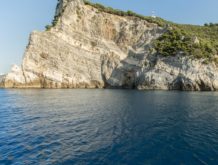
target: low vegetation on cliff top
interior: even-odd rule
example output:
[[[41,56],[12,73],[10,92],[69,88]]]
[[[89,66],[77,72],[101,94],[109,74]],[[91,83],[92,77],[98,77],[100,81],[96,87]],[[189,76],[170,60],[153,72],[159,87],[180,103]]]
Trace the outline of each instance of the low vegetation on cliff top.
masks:
[[[87,0],[84,0],[84,3],[87,5],[89,5],[96,8],[101,12],[105,12],[107,13],[116,15],[121,16],[131,16],[139,18],[147,21],[153,23],[160,25],[158,26],[163,26],[167,23],[173,23],[168,21],[167,21],[159,17],[155,18],[147,16],[145,16],[141,15],[129,10],[127,11],[123,11],[118,9],[114,9],[110,7],[106,7],[101,4],[97,3],[93,3]]]
[[[154,17],[144,16],[136,13],[132,11],[124,11],[107,7],[97,3],[93,3],[87,0],[84,0],[85,5],[89,5],[96,8],[101,12],[104,12],[120,16],[125,16],[134,17],[148,21],[148,22],[157,24],[159,26],[166,28],[166,31],[161,37],[154,41],[154,48],[158,54],[165,56],[173,56],[179,53],[184,55],[188,55],[194,58],[204,58],[207,63],[211,61],[217,61],[218,64],[218,59],[216,55],[218,55],[218,24],[209,23],[208,25],[207,22],[204,26],[190,25],[177,24],[163,19],[159,17],[153,18]],[[49,30],[57,24],[60,15],[54,17],[54,19],[51,25],[46,26],[46,29]]]
[[[165,56],[170,56],[175,55],[181,52],[182,54],[192,56],[190,57],[198,58],[202,58],[206,59],[205,62],[216,60],[216,56],[218,52],[218,39],[217,41],[218,33],[218,26],[210,27],[201,26],[187,25],[182,25],[174,24],[170,26],[171,28],[166,31],[163,35],[154,42],[154,46],[158,53]]]
[[[191,56],[195,58],[202,58],[206,59],[205,62],[208,62],[214,60],[218,61],[215,57],[218,53],[218,24],[212,24],[214,23],[206,24],[203,26],[178,24],[168,21],[158,17],[156,18],[145,16],[135,13],[131,11],[123,11],[111,8],[112,7],[106,7],[100,4],[96,3],[92,3],[86,0],[84,4],[92,6],[96,8],[100,11],[121,16],[130,16],[139,18],[148,21],[148,22],[157,24],[162,27],[164,27],[168,30],[161,37],[154,42],[154,47],[158,54],[165,56],[171,56],[175,55],[179,53]]]

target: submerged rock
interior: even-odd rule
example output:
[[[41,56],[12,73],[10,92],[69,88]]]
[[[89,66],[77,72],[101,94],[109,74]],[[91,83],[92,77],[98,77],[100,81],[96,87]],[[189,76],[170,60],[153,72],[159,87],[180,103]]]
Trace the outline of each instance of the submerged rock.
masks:
[[[178,90],[209,90],[213,91],[218,89],[218,68],[214,63],[208,64],[204,64],[202,60],[192,59],[179,55],[172,57],[164,57],[156,54],[152,49],[152,42],[162,35],[166,29],[157,25],[135,17],[125,16],[119,16],[103,12],[89,5],[85,5],[82,0],[60,0],[59,4],[56,11],[57,22],[53,28],[43,32],[34,32],[30,35],[29,44],[26,50],[21,67],[13,66],[11,72],[0,79],[0,86],[8,88],[103,88],[107,87],[126,88],[149,89]]]

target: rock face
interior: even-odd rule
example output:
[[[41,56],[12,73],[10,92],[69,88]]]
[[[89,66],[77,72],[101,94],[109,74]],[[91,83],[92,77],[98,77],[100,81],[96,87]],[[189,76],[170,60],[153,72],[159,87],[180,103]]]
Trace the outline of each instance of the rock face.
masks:
[[[13,66],[12,71],[0,79],[0,86],[8,88],[102,88],[106,87],[123,88],[151,89],[178,90],[218,90],[218,67],[213,63],[209,65],[203,64],[203,60],[195,60],[178,54],[176,57],[163,57],[156,54],[152,47],[152,42],[164,33],[166,29],[135,17],[124,17],[98,11],[96,8],[84,4],[82,0],[61,0],[56,11],[56,15],[59,16],[57,24],[48,31],[40,32],[34,32],[30,35],[29,44],[26,50],[21,67]]]

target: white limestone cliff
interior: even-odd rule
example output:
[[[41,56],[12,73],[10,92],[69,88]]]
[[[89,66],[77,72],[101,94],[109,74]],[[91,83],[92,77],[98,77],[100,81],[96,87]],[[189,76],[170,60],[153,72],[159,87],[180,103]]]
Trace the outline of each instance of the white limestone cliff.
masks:
[[[202,60],[196,60],[178,55],[175,57],[163,57],[155,54],[152,50],[152,42],[164,33],[165,29],[157,25],[135,17],[113,15],[108,13],[100,12],[96,8],[84,4],[82,0],[61,0],[56,11],[56,16],[60,16],[56,25],[47,31],[41,32],[34,32],[30,35],[29,44],[26,49],[21,67],[14,66],[11,72],[1,78],[0,86],[7,88],[102,88],[106,87],[148,89],[161,89],[168,90],[172,89],[185,90],[218,90],[218,67],[213,63],[209,65],[203,64]]]

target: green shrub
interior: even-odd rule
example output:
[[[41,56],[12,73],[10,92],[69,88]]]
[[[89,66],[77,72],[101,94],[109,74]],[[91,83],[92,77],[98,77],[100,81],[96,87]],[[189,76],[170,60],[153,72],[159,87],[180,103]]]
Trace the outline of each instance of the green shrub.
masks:
[[[52,25],[46,25],[45,27],[47,32],[48,31],[52,28]]]
[[[158,24],[160,26],[165,26],[165,25],[170,23],[171,24],[173,23],[171,22],[170,22],[158,17],[156,18],[148,17],[141,15],[129,10],[125,12],[125,11],[120,10],[111,8],[112,7],[106,7],[98,3],[93,3],[87,0],[84,0],[85,5],[88,5],[93,7],[97,9],[102,12],[106,12],[107,13],[116,15],[121,16],[131,16],[135,17],[148,21],[148,22]]]
[[[209,41],[211,40],[205,39],[200,37],[200,43],[194,43],[194,38],[196,37],[194,34],[190,35],[190,32],[180,28],[175,28],[175,27],[171,30],[169,30],[156,40],[154,42],[154,47],[158,54],[165,56],[173,56],[181,52],[185,55],[194,56],[192,57],[199,58],[206,58],[211,59],[218,51],[214,45],[214,42]]]
[[[66,7],[65,5],[65,8],[62,9],[61,13],[60,13],[57,15],[55,15],[53,20],[52,21],[51,25],[49,25],[45,26],[46,30],[49,30],[53,27],[57,25],[58,21],[61,16],[61,15],[64,11]],[[58,4],[57,4],[56,9],[57,11],[57,9],[60,5],[60,0],[58,0]]]
[[[158,17],[156,18],[141,15],[129,10],[127,12],[111,8],[112,7],[106,7],[100,4],[94,4],[89,1],[85,0],[85,4],[94,7],[100,11],[100,12],[104,12],[121,16],[129,16],[138,18],[144,20],[148,22],[153,23],[165,28],[171,27],[169,31],[169,28],[161,37],[154,41],[154,47],[157,52],[158,53],[164,56],[172,56],[178,53],[182,52],[183,55],[187,55],[191,56],[195,58],[203,58],[208,59],[205,61],[211,61],[213,56],[218,53],[218,24],[210,23],[205,23],[204,26],[189,25],[177,24],[163,19]],[[195,44],[193,39],[197,37],[200,43]]]

